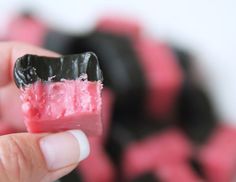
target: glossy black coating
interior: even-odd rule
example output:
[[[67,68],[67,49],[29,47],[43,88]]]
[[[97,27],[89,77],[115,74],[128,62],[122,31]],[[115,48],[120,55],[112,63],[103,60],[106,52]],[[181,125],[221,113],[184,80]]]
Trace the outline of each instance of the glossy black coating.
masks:
[[[24,87],[29,84],[31,84],[37,81],[50,82],[59,82],[63,80],[63,79],[68,80],[74,80],[85,74],[86,74],[89,81],[97,81],[103,79],[101,70],[99,64],[98,60],[95,54],[91,52],[87,52],[85,53],[62,56],[57,58],[53,57],[49,57],[33,55],[28,54],[21,57],[17,59],[14,68],[14,79],[17,87]]]

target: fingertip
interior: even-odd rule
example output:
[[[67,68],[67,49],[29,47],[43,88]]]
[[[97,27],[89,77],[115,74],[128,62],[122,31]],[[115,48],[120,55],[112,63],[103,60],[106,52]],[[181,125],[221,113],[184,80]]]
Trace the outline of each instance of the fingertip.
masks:
[[[90,152],[90,147],[88,139],[86,135],[83,131],[79,130],[69,130],[68,132],[72,134],[78,142],[79,143],[80,151],[80,161],[81,161],[85,159],[89,156]]]
[[[78,130],[72,130],[64,132],[49,135],[40,139],[40,147],[49,170],[57,170],[61,168],[64,168],[71,165],[76,164],[88,157],[90,150],[88,140],[86,136],[82,131]]]

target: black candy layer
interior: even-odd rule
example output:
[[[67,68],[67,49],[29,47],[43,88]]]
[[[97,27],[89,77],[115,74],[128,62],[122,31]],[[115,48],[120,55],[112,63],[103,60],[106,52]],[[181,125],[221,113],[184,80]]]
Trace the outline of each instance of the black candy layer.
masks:
[[[193,65],[194,57],[186,50],[173,47],[173,51],[176,55],[177,60],[183,71],[184,75],[184,83],[180,94],[177,103],[177,116],[179,123],[178,123],[185,133],[189,136],[191,140],[197,144],[203,144],[208,138],[212,133],[217,125],[217,117],[214,109],[209,97],[206,92],[201,85],[197,84],[192,73],[193,71],[192,69]]]
[[[55,57],[47,57],[27,54],[17,59],[14,68],[14,79],[17,87],[24,87],[29,84],[31,84],[39,80],[46,82],[58,82],[64,79],[69,80],[74,80],[85,74],[86,74],[89,81],[97,81],[103,79],[101,70],[99,64],[98,60],[95,54],[91,52],[87,52],[85,53],[62,56],[57,58]]]
[[[217,125],[217,121],[215,113],[212,105],[205,91],[200,88],[188,82],[187,82],[184,87],[178,101],[178,114],[179,122],[180,126],[192,140],[198,144],[201,144],[205,142],[212,133]]]

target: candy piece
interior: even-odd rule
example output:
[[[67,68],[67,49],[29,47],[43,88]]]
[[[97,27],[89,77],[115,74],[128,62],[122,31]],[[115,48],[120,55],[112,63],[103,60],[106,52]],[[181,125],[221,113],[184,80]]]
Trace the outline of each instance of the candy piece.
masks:
[[[212,133],[217,125],[217,122],[214,110],[209,98],[208,97],[206,93],[206,92],[192,83],[188,82],[187,81],[182,91],[178,100],[177,109],[179,125],[194,142],[200,144],[207,140],[207,139]]]
[[[143,67],[145,75],[147,82],[147,97],[146,99],[147,111],[153,115],[159,118],[166,118],[170,117],[173,112],[174,106],[177,100],[177,97],[181,88],[183,81],[183,77],[181,69],[177,63],[174,55],[171,51],[168,46],[162,43],[158,42],[148,39],[140,39],[136,44],[136,49],[140,58],[140,63]]]
[[[214,182],[233,182],[235,179],[236,154],[236,129],[232,127],[231,129],[229,126],[222,126],[218,128],[217,129],[200,151],[199,157],[199,161],[204,170],[205,173],[207,178],[207,181]]]
[[[194,60],[191,54],[185,50],[178,48],[173,48],[174,52],[176,55],[177,60],[183,71],[184,75],[184,83],[180,94],[177,103],[177,115],[179,125],[194,142],[198,144],[204,143],[213,131],[217,124],[216,116],[214,110],[213,106],[207,94],[196,82],[194,78],[192,66]]]
[[[107,139],[106,144],[107,151],[111,158],[114,163],[118,165],[121,161],[121,157],[123,153],[127,148],[132,143],[139,140],[143,140],[144,138],[148,137],[153,134],[155,134],[169,127],[169,125],[165,122],[156,122],[151,119],[152,118],[144,117],[135,117],[131,116],[133,117],[119,118],[115,117],[112,121],[110,129],[108,135]]]
[[[130,37],[134,39],[138,39],[140,37],[141,33],[141,28],[137,21],[131,20],[127,20],[127,18],[123,18],[113,17],[104,17],[104,18],[99,21],[98,21],[96,30],[106,32],[111,32],[115,34],[122,35],[126,35],[124,36]]]
[[[102,133],[101,112],[101,92],[102,86],[101,82],[102,78],[102,74],[96,56],[92,53],[85,53],[83,54],[64,56],[57,58],[53,58],[29,55],[26,55],[18,59],[15,64],[14,71],[14,76],[16,84],[22,91],[21,98],[23,103],[22,106],[23,113],[25,117],[25,123],[29,132],[53,132],[70,129],[82,129],[87,133],[96,135]]]
[[[129,179],[131,179],[139,174],[144,173],[148,171],[153,170],[166,164],[170,164],[186,160],[190,157],[192,152],[192,148],[190,144],[186,139],[184,135],[177,130],[173,129],[159,134],[153,135],[140,141],[134,143],[128,146],[124,153],[122,161],[123,162],[122,167],[124,171],[124,175]]]

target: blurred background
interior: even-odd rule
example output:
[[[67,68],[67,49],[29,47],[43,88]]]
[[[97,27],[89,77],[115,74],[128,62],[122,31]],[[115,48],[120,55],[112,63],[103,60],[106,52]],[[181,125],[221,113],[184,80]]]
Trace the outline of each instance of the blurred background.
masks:
[[[141,1],[129,0],[123,1],[89,0],[85,1],[75,0],[46,1],[18,0],[0,0],[0,40],[16,40],[30,43],[65,54],[87,51],[94,51],[100,60],[105,79],[104,100],[106,104],[105,119],[105,135],[100,139],[90,139],[96,153],[80,169],[78,174],[73,173],[63,180],[72,181],[141,181],[185,182],[196,181],[233,182],[236,163],[236,143],[232,141],[236,135],[235,127],[236,123],[236,70],[236,35],[236,10],[236,1],[230,0],[218,0],[212,1],[200,0],[196,1],[192,0],[151,0]],[[101,170],[91,170],[92,166],[100,166]],[[171,156],[174,152],[176,158],[168,159],[167,154]],[[163,148],[163,154],[158,154],[159,148]],[[155,156],[152,158],[146,158],[142,156]],[[189,166],[186,161],[191,161]]]
[[[145,33],[159,39],[170,41],[194,51],[199,58],[198,63],[204,71],[202,73],[207,81],[207,86],[210,91],[218,110],[219,115],[227,121],[234,123],[236,120],[236,114],[235,110],[236,106],[236,85],[233,81],[236,76],[234,69],[236,65],[236,57],[235,53],[236,41],[235,33],[236,31],[235,10],[236,2],[232,0],[224,0],[208,1],[200,0],[196,1],[192,0],[180,0],[176,1],[166,0],[154,0],[138,1],[132,0],[122,1],[114,0],[112,1],[100,0],[87,1],[73,0],[68,1],[62,0],[58,3],[56,0],[46,1],[16,0],[2,0],[0,3],[1,22],[0,27],[4,31],[8,20],[22,10],[30,10],[38,17],[49,26],[61,30],[74,33],[85,32],[92,29],[99,18],[108,13],[114,15],[121,15],[137,19],[145,29]]]

